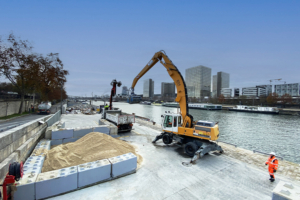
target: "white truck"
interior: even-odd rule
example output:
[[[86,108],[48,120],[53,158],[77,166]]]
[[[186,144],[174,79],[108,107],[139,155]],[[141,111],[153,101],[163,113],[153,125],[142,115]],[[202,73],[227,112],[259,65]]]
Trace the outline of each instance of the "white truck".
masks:
[[[50,110],[52,105],[51,102],[42,102],[42,103],[38,105],[38,108],[37,113],[40,114],[44,113],[46,114],[50,114]]]
[[[133,124],[131,123],[135,123],[135,115],[130,115],[122,113],[122,111],[120,110],[104,110],[104,111],[102,114],[102,118],[107,120],[108,121],[112,123],[118,127],[118,132],[124,132],[131,131],[132,129]]]

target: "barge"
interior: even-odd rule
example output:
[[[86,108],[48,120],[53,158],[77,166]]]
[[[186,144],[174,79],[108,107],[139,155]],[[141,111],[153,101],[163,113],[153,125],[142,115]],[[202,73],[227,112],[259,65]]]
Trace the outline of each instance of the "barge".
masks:
[[[232,108],[228,108],[229,111],[246,112],[255,113],[272,114],[279,114],[279,112],[278,108],[274,107],[267,107],[251,106],[241,105],[237,105]]]
[[[189,108],[194,109],[209,110],[222,110],[222,105],[208,104],[191,103],[190,103],[188,105]]]

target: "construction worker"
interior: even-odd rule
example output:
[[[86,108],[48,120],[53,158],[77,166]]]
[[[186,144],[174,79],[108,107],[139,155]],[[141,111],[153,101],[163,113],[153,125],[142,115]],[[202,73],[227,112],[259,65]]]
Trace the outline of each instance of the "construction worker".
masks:
[[[270,175],[270,179],[268,179],[272,182],[276,181],[275,180],[274,172],[275,173],[277,171],[278,167],[278,161],[274,152],[272,152],[271,151],[270,156],[266,162],[265,165],[269,165],[268,170]]]
[[[107,104],[104,106],[105,110],[108,110],[109,106]]]

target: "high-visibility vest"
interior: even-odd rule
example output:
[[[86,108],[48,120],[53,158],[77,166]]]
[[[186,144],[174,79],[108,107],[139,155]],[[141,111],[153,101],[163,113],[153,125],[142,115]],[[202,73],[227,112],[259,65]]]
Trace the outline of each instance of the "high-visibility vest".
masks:
[[[273,169],[277,170],[278,168],[278,161],[276,157],[274,156],[272,159],[270,156],[266,162],[266,164],[270,165],[269,166],[269,169]]]

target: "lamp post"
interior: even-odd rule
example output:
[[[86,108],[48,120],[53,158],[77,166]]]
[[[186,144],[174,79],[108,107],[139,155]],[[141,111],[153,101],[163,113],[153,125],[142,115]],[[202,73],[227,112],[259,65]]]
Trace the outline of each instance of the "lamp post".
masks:
[[[62,93],[63,81],[59,82],[61,83],[61,115],[62,113]]]

